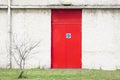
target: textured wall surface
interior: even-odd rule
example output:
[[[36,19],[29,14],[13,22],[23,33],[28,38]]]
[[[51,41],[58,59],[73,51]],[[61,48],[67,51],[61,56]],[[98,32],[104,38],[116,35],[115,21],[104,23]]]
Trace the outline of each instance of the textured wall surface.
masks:
[[[0,9],[0,68],[6,68],[10,65],[8,65],[9,61],[9,29],[7,25],[7,11],[3,9]]]
[[[120,34],[120,24],[119,26],[120,20],[120,9],[113,9],[115,10],[109,9],[83,9],[83,23],[82,28],[83,40],[82,38],[83,43],[82,47],[83,53],[82,52],[83,58],[83,68],[90,68],[97,69],[95,68],[101,69],[99,68],[106,69],[120,69]]]
[[[0,5],[7,5],[8,0],[0,0]]]
[[[83,68],[94,69],[102,69],[111,70],[120,69],[120,24],[119,26],[120,20],[120,9],[83,9],[82,12],[82,66]],[[34,43],[40,41],[41,41],[40,46],[34,49],[32,53],[34,53],[27,61],[26,69],[27,68],[34,68],[39,67],[50,68],[51,64],[51,10],[49,9],[12,9],[12,22],[13,34],[16,41],[18,41],[18,43],[27,42]],[[9,63],[9,29],[7,23],[7,10],[5,9],[0,9],[0,68],[7,68]],[[14,61],[13,59],[13,67],[16,68],[18,67]]]
[[[23,42],[31,43],[29,44],[33,43],[33,44],[40,41],[40,46],[35,48],[32,52],[33,53],[32,56],[31,55],[29,59],[27,59],[26,67],[30,67],[28,68],[35,67],[39,67],[50,68],[51,60],[51,17],[51,13],[49,9],[44,10],[38,9],[23,9],[17,10],[17,9],[12,11],[12,21],[13,31],[14,39],[20,44],[25,43]],[[16,67],[15,64],[14,67]]]

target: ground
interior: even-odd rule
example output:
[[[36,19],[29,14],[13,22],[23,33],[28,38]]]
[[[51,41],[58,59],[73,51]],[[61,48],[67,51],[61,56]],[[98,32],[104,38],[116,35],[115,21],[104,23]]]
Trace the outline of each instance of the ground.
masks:
[[[23,79],[18,79],[21,80],[120,80],[120,70],[113,71],[97,70],[78,70],[80,69],[74,70],[49,70],[33,69],[26,69],[25,72],[24,76],[26,77]],[[18,80],[17,77],[19,73],[19,70],[17,69],[0,69],[0,80]]]

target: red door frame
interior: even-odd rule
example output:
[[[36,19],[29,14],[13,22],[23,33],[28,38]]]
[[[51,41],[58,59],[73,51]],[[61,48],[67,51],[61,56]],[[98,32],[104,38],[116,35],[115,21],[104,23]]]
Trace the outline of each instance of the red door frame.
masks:
[[[53,65],[52,61],[53,63],[52,59],[53,60],[52,56],[53,58],[52,54],[53,55],[52,53],[54,52],[52,51],[53,45],[52,46],[53,42],[53,29],[52,24],[53,12],[52,14],[53,10],[58,10],[58,9],[54,9],[52,10],[51,11],[51,68],[53,68],[52,63]],[[81,45],[81,51],[80,49],[81,53],[80,55],[81,55],[80,61],[81,63],[81,67],[79,68],[82,68],[82,9],[78,9],[81,10],[81,30],[80,34],[81,38],[81,43],[80,47]],[[77,9],[69,9],[70,10],[79,10]],[[59,10],[60,10],[61,9],[59,9]],[[68,9],[67,9],[67,10],[68,10]]]

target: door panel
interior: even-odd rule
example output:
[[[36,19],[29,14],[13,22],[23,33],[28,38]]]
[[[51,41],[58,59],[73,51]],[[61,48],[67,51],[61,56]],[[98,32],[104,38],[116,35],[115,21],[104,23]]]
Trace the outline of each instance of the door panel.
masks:
[[[54,28],[53,27],[52,38],[52,54],[53,52],[52,56],[52,60],[53,62],[52,61],[53,65],[52,66],[56,68],[65,68],[66,64],[65,59],[66,61],[66,54],[65,56],[66,51],[65,53],[66,50],[64,49],[66,49],[65,36],[64,37],[65,33],[65,26],[63,25],[54,24],[53,26]]]
[[[81,56],[81,42],[80,29],[80,25],[78,24],[67,24],[66,31],[67,33],[71,33],[71,38],[70,39],[66,39],[66,43],[67,47],[66,48],[67,52],[66,50],[67,58],[67,67],[70,68],[80,68],[81,66],[81,60],[80,62]]]

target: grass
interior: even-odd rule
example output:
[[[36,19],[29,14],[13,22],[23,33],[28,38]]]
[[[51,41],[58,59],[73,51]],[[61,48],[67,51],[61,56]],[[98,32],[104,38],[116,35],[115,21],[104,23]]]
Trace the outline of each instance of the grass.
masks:
[[[19,72],[19,70],[17,69],[0,69],[0,80],[120,80],[120,70],[115,71],[111,71],[95,70],[77,70],[79,69],[75,70],[49,70],[33,69],[26,69],[25,71],[25,75],[24,73],[25,78],[23,79],[17,79]]]

